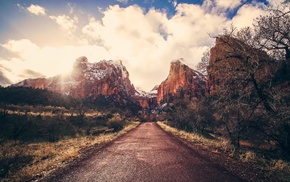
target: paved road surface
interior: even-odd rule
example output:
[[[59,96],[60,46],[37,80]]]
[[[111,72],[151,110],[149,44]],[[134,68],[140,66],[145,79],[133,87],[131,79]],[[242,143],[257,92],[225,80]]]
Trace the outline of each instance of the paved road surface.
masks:
[[[87,159],[82,161],[77,165],[57,176],[52,179],[45,179],[48,181],[75,182],[87,181],[88,182],[98,181],[102,182],[107,181],[137,181],[135,182],[144,181],[148,182],[157,181],[195,181],[200,182],[204,181],[223,182],[227,181],[231,182],[244,181],[220,167],[211,163],[162,130],[156,123],[143,123],[132,131],[120,138],[116,140],[110,145]]]

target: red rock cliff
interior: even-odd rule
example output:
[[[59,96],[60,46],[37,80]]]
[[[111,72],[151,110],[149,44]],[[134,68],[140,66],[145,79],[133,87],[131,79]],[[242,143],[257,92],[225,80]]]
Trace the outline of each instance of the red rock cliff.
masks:
[[[180,59],[182,60],[178,60],[171,62],[170,71],[168,76],[166,80],[161,83],[158,89],[157,96],[157,101],[159,104],[162,103],[169,103],[176,99],[181,99],[190,100],[193,98],[200,98],[204,96],[205,86],[206,85],[204,76],[200,73],[190,68],[186,65],[181,62],[184,60]]]
[[[71,95],[78,98],[87,98],[89,97],[94,98],[100,95],[107,96],[114,95],[130,97],[134,96],[135,92],[135,88],[131,83],[129,79],[129,74],[125,67],[123,66],[121,61],[102,61],[95,63],[89,63],[86,57],[81,57],[76,60],[72,73],[69,75],[60,75],[47,79],[43,78],[35,79],[31,79],[25,80],[16,84],[11,86],[23,86],[35,88],[47,89],[52,91],[66,94]]]
[[[156,94],[157,96],[157,90],[159,86],[157,85],[148,93],[139,88],[137,88],[135,94],[135,98],[136,100],[143,109],[151,109],[155,108],[158,104],[157,103]]]
[[[249,78],[251,74],[254,75],[254,79],[259,83],[264,82],[270,78],[274,71],[271,65],[274,64],[266,53],[260,50],[255,49],[236,39],[229,37],[224,37],[216,38],[216,43],[214,47],[210,51],[210,58],[209,65],[207,68],[208,75],[206,89],[208,95],[215,95],[220,93],[220,92],[229,88],[228,85],[232,88],[243,89],[237,85],[245,84],[245,78]],[[224,88],[225,84],[228,88]],[[231,90],[235,93],[234,89]]]

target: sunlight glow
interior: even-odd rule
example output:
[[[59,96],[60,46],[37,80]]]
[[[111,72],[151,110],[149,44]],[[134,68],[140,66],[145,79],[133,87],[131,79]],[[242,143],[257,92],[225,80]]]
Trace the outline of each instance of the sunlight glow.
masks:
[[[14,18],[9,19],[10,28],[3,32],[8,39],[2,39],[0,43],[1,59],[0,67],[4,80],[9,80],[13,83],[28,78],[35,78],[39,76],[51,77],[58,74],[69,73],[75,60],[81,56],[86,56],[90,62],[97,62],[104,59],[108,60],[121,59],[129,72],[131,82],[136,86],[148,91],[161,82],[166,78],[171,60],[183,58],[188,65],[195,66],[201,59],[203,51],[214,44],[214,40],[210,35],[215,36],[222,32],[232,24],[239,28],[251,25],[253,19],[265,12],[266,3],[260,2],[250,2],[244,3],[240,0],[230,0],[226,2],[221,0],[205,0],[201,4],[187,3],[182,3],[175,1],[166,1],[161,2],[171,6],[173,10],[158,9],[154,6],[147,8],[139,3],[133,5],[108,3],[100,10],[97,2],[94,10],[84,8],[82,3],[76,3],[62,4],[60,8],[56,10],[47,4],[17,4],[13,6]],[[269,0],[270,6],[275,5],[282,0]],[[97,16],[94,11],[98,12]],[[11,32],[6,31],[11,29]]]

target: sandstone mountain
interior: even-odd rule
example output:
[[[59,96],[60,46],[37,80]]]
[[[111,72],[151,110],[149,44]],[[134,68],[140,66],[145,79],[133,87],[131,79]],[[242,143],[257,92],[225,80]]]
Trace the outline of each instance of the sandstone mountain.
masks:
[[[193,98],[200,98],[204,96],[205,86],[205,77],[200,73],[190,68],[182,62],[182,59],[171,62],[169,77],[159,85],[155,86],[149,93],[147,93],[138,88],[136,90],[129,80],[129,74],[124,65],[123,66],[121,61],[105,61],[105,60],[95,63],[89,63],[86,57],[80,57],[75,62],[71,74],[65,75],[59,75],[49,78],[27,79],[16,84],[12,85],[12,87],[19,87],[17,86],[30,87],[40,89],[47,89],[56,92],[72,96],[76,98],[89,98],[94,100],[100,96],[113,96],[118,100],[124,100],[124,98],[133,102],[145,109],[152,109],[158,106],[158,104],[171,102],[177,99],[191,100]]]
[[[140,88],[136,88],[135,97],[135,98],[138,102],[141,107],[145,109],[152,109],[156,107],[157,106],[157,102],[156,95],[157,97],[157,92],[159,85],[157,85],[148,93],[144,91]]]
[[[88,98],[95,99],[98,95],[106,96],[110,96],[114,95],[118,98],[124,97],[131,98],[135,93],[135,88],[131,83],[129,79],[129,74],[124,65],[123,66],[121,61],[105,61],[105,60],[95,63],[89,63],[87,57],[79,57],[75,62],[73,67],[73,71],[68,75],[59,75],[54,77],[48,78],[28,79],[11,86],[20,86],[51,90],[52,91],[70,95],[77,98]]]
[[[210,51],[210,60],[207,69],[208,76],[207,81],[207,95],[226,94],[221,92],[225,90],[235,92],[242,89],[248,88],[253,86],[253,81],[260,85],[270,79],[274,72],[273,67],[273,62],[271,58],[263,51],[254,48],[250,46],[239,40],[229,37],[225,36],[216,39],[215,45]],[[231,88],[230,90],[224,88]]]
[[[130,83],[128,70],[123,66],[121,61],[102,61],[95,63],[89,63],[86,57],[81,57],[76,60],[73,67],[73,71],[68,75],[59,75],[49,78],[28,79],[11,86],[21,86],[41,89],[45,89],[79,98],[86,98],[95,99],[101,96],[114,96],[115,100],[123,100],[124,98],[133,102],[145,109],[152,109],[164,103],[170,103],[176,100],[180,100],[189,101],[193,99],[199,99],[207,95],[211,96],[220,93],[223,89],[224,84],[233,85],[243,85],[242,80],[237,84],[237,78],[247,78],[252,75],[244,69],[247,66],[252,66],[251,70],[253,70],[254,79],[260,84],[274,73],[271,67],[271,61],[265,52],[259,51],[250,47],[245,45],[244,43],[232,38],[222,37],[224,38],[217,38],[215,46],[211,49],[209,65],[207,69],[208,75],[206,80],[204,75],[184,64],[182,59],[176,60],[171,62],[169,74],[167,78],[159,85],[155,87],[151,92],[147,93],[138,88],[137,89]],[[255,65],[255,59],[263,61]],[[241,55],[246,55],[245,58],[238,57]],[[235,83],[231,83],[232,79]]]
[[[190,100],[194,98],[200,98],[204,96],[205,92],[206,81],[204,75],[203,75],[197,71],[194,70],[183,63],[183,59],[179,59],[181,60],[171,61],[170,71],[168,76],[166,80],[161,83],[158,89],[157,96],[157,101],[159,104],[172,102],[177,99],[188,100]]]

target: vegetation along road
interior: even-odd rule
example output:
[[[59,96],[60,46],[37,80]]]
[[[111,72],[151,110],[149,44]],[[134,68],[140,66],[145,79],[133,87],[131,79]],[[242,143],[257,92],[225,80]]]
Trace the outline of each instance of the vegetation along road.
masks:
[[[243,181],[242,179],[220,167],[211,163],[162,130],[156,123],[143,123],[135,129],[111,143],[110,145],[97,153],[73,166],[66,170],[47,177],[44,181],[118,181],[200,181]]]

